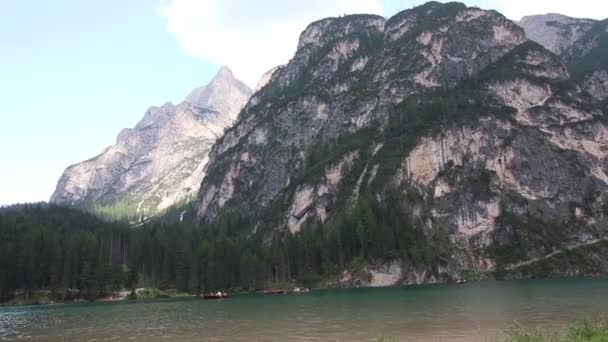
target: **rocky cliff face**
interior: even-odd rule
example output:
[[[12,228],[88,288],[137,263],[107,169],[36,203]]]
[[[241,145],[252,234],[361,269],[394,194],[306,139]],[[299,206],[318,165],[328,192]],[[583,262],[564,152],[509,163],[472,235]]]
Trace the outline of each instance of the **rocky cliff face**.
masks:
[[[435,259],[414,260],[391,260],[375,269],[368,269],[367,284],[436,282],[471,272],[492,272],[526,277],[530,269],[542,264],[544,272],[563,272],[550,261],[604,241],[608,235],[608,126],[602,100],[573,76],[560,57],[526,38],[521,28],[498,13],[469,7],[456,3],[443,4],[432,2],[387,19],[369,14],[326,19],[313,23],[302,33],[295,57],[286,65],[273,72],[269,82],[252,97],[236,124],[214,145],[198,197],[198,218],[208,224],[237,211],[253,221],[247,232],[269,237],[298,232],[312,223],[329,228],[362,198],[368,198],[379,207],[397,207],[407,220],[401,224],[414,227],[428,242],[447,244],[449,252]],[[582,272],[587,266],[606,267],[607,256],[596,253],[593,258],[581,253],[579,263],[571,261],[570,272]],[[575,47],[578,42],[549,45],[556,52]],[[345,273],[337,283],[353,284],[352,275]]]
[[[119,209],[142,216],[153,214],[183,200],[189,199],[195,195],[204,176],[209,151],[217,138],[222,135],[224,130],[232,124],[251,93],[250,89],[240,81],[236,80],[230,70],[222,67],[219,72],[208,85],[194,90],[181,104],[175,105],[168,103],[160,107],[153,107],[148,110],[143,118],[134,128],[121,131],[116,140],[116,144],[107,148],[99,155],[91,159],[69,167],[62,176],[52,197],[51,202],[91,208]]]
[[[544,46],[562,58],[568,67],[573,76],[592,96],[601,101],[608,97],[608,20],[601,21],[572,18],[556,14],[549,14],[526,17],[519,23],[525,30],[528,37]]]
[[[459,4],[442,5],[432,3],[415,11],[406,11],[388,20],[378,16],[365,15],[326,19],[312,24],[302,33],[297,53],[288,65],[275,71],[269,84],[254,95],[246,107],[238,124],[221,139],[213,150],[209,176],[201,189],[199,215],[206,220],[213,219],[228,200],[234,200],[249,208],[267,206],[283,190],[293,182],[291,172],[302,168],[307,148],[314,144],[336,139],[340,134],[353,133],[377,124],[377,120],[386,120],[387,112],[395,105],[414,94],[452,85],[475,74],[525,40],[523,31],[514,24],[498,14],[465,7]],[[465,33],[473,27],[480,32],[474,38]]]

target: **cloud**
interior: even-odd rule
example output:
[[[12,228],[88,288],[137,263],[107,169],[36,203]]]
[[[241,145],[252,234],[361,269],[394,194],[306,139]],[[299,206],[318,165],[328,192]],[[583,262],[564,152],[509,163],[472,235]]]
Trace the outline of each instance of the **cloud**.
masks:
[[[310,22],[326,17],[357,13],[383,13],[380,0],[318,0],[296,1],[274,0],[169,0],[157,10],[167,21],[167,30],[175,35],[181,47],[186,54],[201,58],[217,65],[226,65],[232,69],[236,75],[250,85],[254,86],[263,73],[274,67],[288,62],[295,52],[299,36]]]
[[[295,51],[299,35],[310,22],[326,17],[357,13],[368,13],[392,15],[401,10],[422,4],[425,0],[318,0],[296,1],[274,0],[166,0],[157,11],[167,20],[167,30],[175,35],[181,47],[186,54],[201,58],[217,65],[226,65],[232,69],[236,75],[253,87],[262,74],[273,67],[288,62]],[[560,13],[575,17],[586,17],[599,19],[608,16],[608,1],[586,0],[464,0],[469,6],[476,6],[486,9],[496,9],[512,20],[519,20],[522,16],[531,14]]]

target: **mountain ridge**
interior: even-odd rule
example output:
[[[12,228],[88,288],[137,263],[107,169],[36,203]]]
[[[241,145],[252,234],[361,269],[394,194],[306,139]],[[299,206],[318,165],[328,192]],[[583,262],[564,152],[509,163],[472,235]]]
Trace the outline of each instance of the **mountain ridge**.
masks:
[[[569,17],[561,14],[553,13],[549,13],[544,15],[533,15],[524,17],[517,23],[525,29],[528,37],[532,40],[536,41],[557,55],[561,55],[565,53],[583,36],[590,30],[597,21],[592,19],[585,19]]]

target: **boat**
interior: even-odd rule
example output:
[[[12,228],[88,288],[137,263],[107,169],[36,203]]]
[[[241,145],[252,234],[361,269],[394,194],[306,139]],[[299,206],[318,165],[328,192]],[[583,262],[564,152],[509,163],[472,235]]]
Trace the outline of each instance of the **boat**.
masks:
[[[211,293],[209,294],[205,294],[200,297],[204,300],[215,300],[231,298],[230,294],[226,293]]]
[[[310,291],[310,289],[306,288],[299,288],[297,287],[291,292],[299,294],[304,293],[309,293]]]
[[[458,279],[457,281],[456,279],[456,284],[460,285],[465,284],[467,283],[466,279]]]
[[[267,290],[263,292],[263,293],[267,295],[283,295],[287,293],[287,291],[283,290]]]

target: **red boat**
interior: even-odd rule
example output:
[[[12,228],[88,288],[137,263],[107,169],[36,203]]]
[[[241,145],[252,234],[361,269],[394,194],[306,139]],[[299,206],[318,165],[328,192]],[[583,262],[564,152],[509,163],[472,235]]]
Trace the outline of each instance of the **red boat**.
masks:
[[[263,294],[270,295],[283,295],[287,293],[287,291],[283,290],[268,290],[263,292],[265,293]]]
[[[223,293],[219,294],[206,294],[201,296],[202,299],[205,300],[215,300],[231,298],[232,297],[228,294],[226,293]]]

